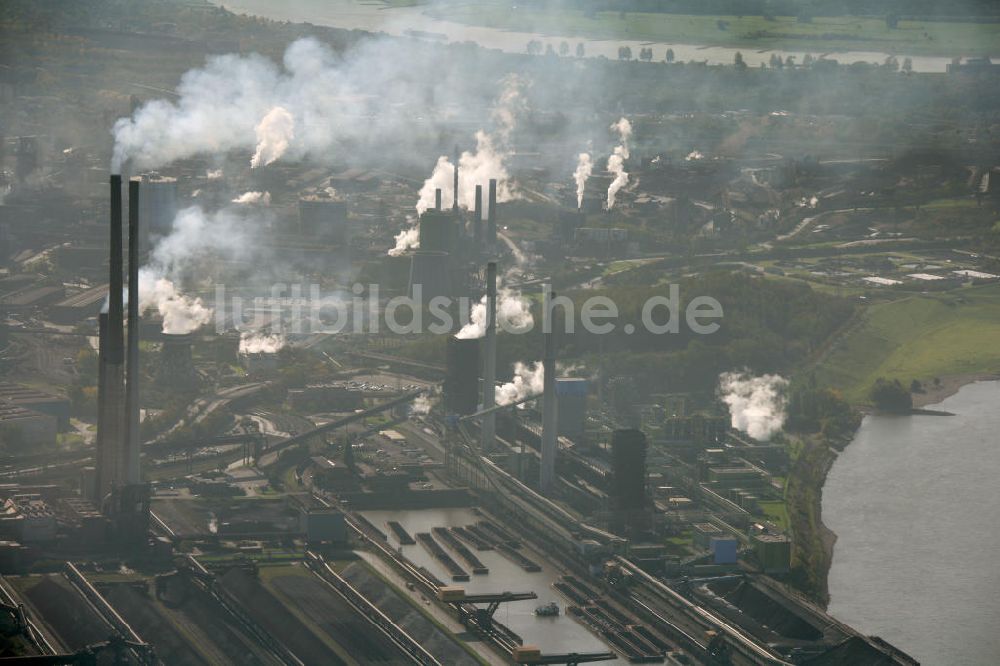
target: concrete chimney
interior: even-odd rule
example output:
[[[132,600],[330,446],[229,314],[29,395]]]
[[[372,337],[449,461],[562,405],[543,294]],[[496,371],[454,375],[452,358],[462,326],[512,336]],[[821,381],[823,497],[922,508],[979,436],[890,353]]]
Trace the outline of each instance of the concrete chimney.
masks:
[[[459,208],[459,158],[460,158],[458,146],[456,144],[454,151],[453,176],[453,205],[452,209],[457,212]]]
[[[486,235],[486,243],[491,247],[495,246],[497,234],[496,218],[497,216],[497,183],[496,179],[489,179],[488,209],[488,215]]]
[[[555,472],[555,462],[557,450],[557,430],[558,426],[557,413],[556,380],[556,346],[554,324],[552,320],[552,303],[555,296],[555,292],[547,292],[543,304],[544,351],[543,360],[543,426],[541,444],[541,457],[539,487],[542,494],[550,494],[554,488]]]
[[[484,350],[485,354],[483,386],[483,409],[489,409],[495,406],[496,372],[496,344],[497,266],[495,261],[488,262],[486,283],[487,293],[487,321]],[[495,412],[491,412],[482,416],[481,451],[485,454],[491,453],[495,446]]]
[[[482,194],[482,185],[476,184],[475,189],[474,229],[474,239],[476,248],[479,247],[482,240],[482,223],[483,219]]]
[[[128,288],[127,337],[126,362],[126,397],[125,401],[126,423],[126,484],[138,484],[141,478],[140,459],[139,376],[139,262],[140,228],[139,221],[140,199],[140,181],[133,179],[129,181]]]
[[[442,190],[439,188],[435,188],[435,210],[440,211],[442,210]]]
[[[124,432],[125,428],[124,393],[123,269],[122,252],[122,198],[121,175],[115,174],[110,177],[110,231],[109,290],[107,311],[100,314],[99,321],[99,371],[97,453],[97,496],[99,503],[124,481]]]

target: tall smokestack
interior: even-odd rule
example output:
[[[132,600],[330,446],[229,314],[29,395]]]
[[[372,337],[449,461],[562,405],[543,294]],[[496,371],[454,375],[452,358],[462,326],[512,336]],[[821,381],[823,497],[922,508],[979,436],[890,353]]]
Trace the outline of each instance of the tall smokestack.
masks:
[[[442,190],[439,188],[435,188],[435,210],[440,211],[442,210]]]
[[[497,211],[497,179],[489,179],[488,209],[488,216],[486,238],[487,244],[491,247],[495,246],[497,233],[496,219]]]
[[[124,458],[123,454],[125,421],[124,404],[124,367],[122,228],[122,199],[121,176],[116,174],[110,177],[110,206],[111,210],[110,229],[109,286],[107,311],[101,313],[99,320],[99,364],[97,459],[97,498],[100,503],[117,486],[124,481]]]
[[[110,177],[111,201],[109,279],[109,306],[108,310],[109,320],[109,362],[122,364],[124,360],[124,335],[123,324],[124,316],[123,293],[123,257],[122,234],[123,230],[122,213],[122,191],[121,176],[116,174]]]
[[[453,205],[452,210],[457,212],[459,208],[459,149],[456,144],[454,151],[453,178]]]
[[[543,303],[544,352],[543,361],[543,426],[541,444],[541,458],[539,488],[543,494],[550,494],[554,486],[554,471],[557,448],[557,428],[556,365],[556,349],[552,305],[556,293],[548,291]]]
[[[497,287],[496,283],[497,269],[496,262],[490,261],[487,267],[487,300],[484,373],[483,388],[483,409],[489,409],[495,406],[496,372],[496,317]],[[495,412],[490,412],[482,417],[481,451],[485,454],[493,451],[495,444]]]
[[[126,417],[126,483],[137,484],[141,479],[140,460],[139,415],[139,389],[138,385],[139,369],[139,236],[140,182],[136,180],[129,180],[128,258],[128,296],[126,370],[126,399],[125,403]]]
[[[482,204],[482,185],[478,184],[475,187],[474,229],[474,239],[476,247],[479,248],[482,238],[482,215],[483,211]]]

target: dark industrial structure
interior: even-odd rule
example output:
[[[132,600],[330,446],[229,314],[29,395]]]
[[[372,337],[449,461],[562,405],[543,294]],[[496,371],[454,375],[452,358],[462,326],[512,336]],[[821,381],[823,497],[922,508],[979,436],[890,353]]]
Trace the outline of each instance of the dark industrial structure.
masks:
[[[448,337],[446,354],[447,372],[443,388],[446,413],[467,415],[475,412],[479,401],[479,340],[474,338],[463,339],[455,336]]]
[[[612,474],[611,510],[612,510],[612,530],[621,535],[637,524],[647,504],[646,487],[646,456],[647,444],[645,435],[639,429],[620,429],[613,433],[611,442]]]

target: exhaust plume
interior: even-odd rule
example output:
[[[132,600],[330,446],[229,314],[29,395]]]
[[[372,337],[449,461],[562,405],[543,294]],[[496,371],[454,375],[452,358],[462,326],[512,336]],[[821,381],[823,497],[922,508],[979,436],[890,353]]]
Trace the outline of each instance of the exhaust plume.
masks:
[[[255,128],[257,140],[256,150],[251,160],[251,168],[256,168],[270,164],[278,159],[285,153],[294,137],[294,119],[290,112],[281,106],[277,106],[267,113]]]
[[[232,203],[237,204],[249,204],[270,205],[271,201],[271,196],[269,192],[253,191],[248,191],[232,200]]]
[[[142,315],[149,309],[154,308],[163,319],[162,332],[169,334],[185,334],[193,332],[210,321],[213,311],[205,305],[200,298],[187,296],[179,292],[172,281],[157,274],[148,268],[142,268],[139,274],[139,311]]]
[[[526,332],[532,328],[534,324],[529,302],[523,299],[519,291],[504,288],[497,293],[497,324],[502,330],[514,333]],[[470,320],[455,336],[460,339],[471,339],[484,337],[486,332],[487,306],[487,299],[484,295],[480,302],[473,305],[470,315]]]
[[[276,353],[286,345],[286,340],[284,336],[279,333],[273,334],[267,334],[259,332],[242,332],[240,338],[239,349],[239,353],[244,354],[271,354]]]
[[[413,222],[411,227],[403,230],[395,236],[395,246],[388,251],[388,255],[393,257],[400,256],[410,249],[415,249],[419,248],[419,225]]]
[[[411,415],[425,415],[429,413],[431,408],[431,404],[429,398],[424,395],[419,395],[414,400],[411,406]]]
[[[619,133],[620,145],[616,146],[607,163],[607,171],[614,176],[607,193],[607,210],[611,210],[614,206],[617,194],[628,182],[630,176],[624,169],[624,161],[628,159],[630,154],[628,142],[632,132],[631,124],[626,118],[622,117],[609,128]]]
[[[593,166],[590,153],[579,153],[577,166],[574,172],[574,178],[577,187],[576,189],[578,209],[582,207],[585,185],[593,170]]]
[[[505,383],[496,390],[496,404],[501,405],[508,405],[526,398],[542,394],[544,387],[544,368],[542,362],[536,361],[529,365],[519,362],[514,364],[514,376],[511,382]]]
[[[788,384],[787,380],[777,375],[765,375],[754,378],[745,372],[729,372],[721,374],[719,380],[718,395],[729,407],[732,427],[759,441],[767,441],[782,428],[786,418],[787,397],[784,392]]]

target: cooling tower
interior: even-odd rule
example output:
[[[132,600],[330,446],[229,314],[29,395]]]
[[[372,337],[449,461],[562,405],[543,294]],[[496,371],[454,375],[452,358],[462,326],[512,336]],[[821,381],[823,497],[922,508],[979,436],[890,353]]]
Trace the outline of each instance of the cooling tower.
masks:
[[[448,338],[446,353],[447,370],[443,388],[446,413],[465,415],[475,413],[479,400],[479,339],[461,339],[453,336]]]
[[[452,253],[454,248],[455,232],[454,214],[436,211],[427,211],[421,215],[419,223],[419,230],[420,250]]]
[[[146,251],[150,246],[148,240],[152,237],[168,235],[172,229],[174,219],[177,213],[177,179],[170,177],[162,176],[154,171],[141,176],[143,194],[141,200],[139,213],[144,222],[140,231],[139,243],[141,251]]]

